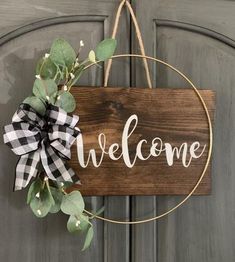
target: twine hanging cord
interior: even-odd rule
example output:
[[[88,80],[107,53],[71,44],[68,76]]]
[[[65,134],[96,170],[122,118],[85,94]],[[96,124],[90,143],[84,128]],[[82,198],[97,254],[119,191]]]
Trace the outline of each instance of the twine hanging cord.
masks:
[[[118,30],[119,22],[121,14],[122,8],[123,10],[124,5],[126,5],[128,10],[130,13],[136,32],[136,34],[140,49],[140,53],[141,53],[144,65],[146,76],[147,81],[149,88],[152,88],[151,78],[150,76],[148,64],[146,57],[143,40],[142,37],[138,23],[136,17],[132,8],[131,5],[128,0],[123,0],[119,5],[117,11],[113,28],[112,37],[114,39],[116,38],[117,30]],[[109,76],[112,63],[112,59],[109,59],[107,63],[107,66],[105,71],[104,80],[104,87],[107,87]]]
[[[209,131],[209,146],[207,158],[204,168],[197,182],[189,194],[180,202],[169,210],[164,213],[151,218],[135,221],[121,221],[107,218],[96,215],[86,210],[84,212],[91,216],[92,216],[100,220],[116,224],[125,224],[123,225],[140,224],[150,222],[156,220],[165,216],[171,213],[184,204],[193,194],[198,187],[202,180],[205,174],[210,162],[212,151],[213,138],[212,125],[210,115],[207,107],[205,102],[200,93],[190,79],[180,71],[171,65],[159,59],[148,56],[139,55],[135,54],[119,54],[121,55],[116,55],[112,57],[112,59],[116,58],[127,57],[135,57],[148,59],[159,63],[166,66],[174,71],[187,81],[187,82],[192,88],[196,94],[205,112],[207,119]],[[86,67],[87,68],[93,65],[93,64],[90,65]]]

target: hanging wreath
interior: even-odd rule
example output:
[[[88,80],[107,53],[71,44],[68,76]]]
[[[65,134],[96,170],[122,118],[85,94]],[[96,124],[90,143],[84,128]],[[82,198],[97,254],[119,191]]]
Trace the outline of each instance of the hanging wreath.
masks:
[[[84,212],[85,205],[81,193],[77,190],[67,193],[67,188],[75,184],[81,184],[78,175],[68,166],[67,162],[71,157],[70,149],[75,140],[80,133],[80,131],[77,125],[79,118],[77,115],[68,115],[76,109],[76,102],[73,96],[70,92],[72,86],[76,84],[85,70],[97,61],[104,61],[110,58],[114,53],[116,46],[116,40],[112,39],[106,39],[99,43],[95,51],[91,50],[85,60],[80,61],[80,54],[84,43],[80,40],[80,46],[77,54],[69,43],[62,39],[56,39],[51,46],[50,53],[46,53],[44,57],[40,59],[36,67],[36,79],[33,85],[32,95],[26,98],[20,105],[12,118],[12,123],[4,127],[4,143],[8,145],[14,153],[20,157],[16,167],[16,172],[14,190],[20,190],[26,187],[30,184],[27,196],[27,202],[35,215],[40,218],[44,217],[49,213],[56,213],[61,210],[64,214],[69,215],[67,226],[68,231],[72,233],[79,233],[86,232],[86,236],[83,249],[88,248],[93,237],[93,228],[91,220],[95,217]],[[103,208],[96,212],[96,214],[103,212]]]

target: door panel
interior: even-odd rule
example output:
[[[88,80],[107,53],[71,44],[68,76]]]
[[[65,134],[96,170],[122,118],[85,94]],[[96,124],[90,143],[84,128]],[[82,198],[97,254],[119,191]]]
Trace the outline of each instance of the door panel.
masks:
[[[86,43],[83,51],[84,55],[90,50],[95,48],[96,44],[105,37],[109,37],[113,13],[119,1],[110,1],[106,3],[99,1],[40,1],[40,5],[37,1],[2,1],[0,9],[0,29],[2,37],[0,37],[0,65],[1,89],[0,104],[1,116],[1,125],[8,123],[18,104],[31,93],[32,85],[34,79],[36,63],[39,57],[47,51],[53,39],[59,37],[66,38],[77,50],[81,39]],[[25,202],[26,198],[26,191],[12,193],[14,170],[17,159],[3,143],[1,138],[0,164],[1,168],[1,186],[0,194],[2,215],[0,221],[0,261],[33,261],[37,262],[44,261],[98,261],[129,261],[129,227],[104,225],[102,221],[94,221],[95,236],[91,248],[85,252],[80,252],[84,239],[78,236],[71,236],[66,229],[66,215],[51,215],[41,220],[34,217]],[[86,204],[89,209],[98,209],[104,205],[106,206],[105,215],[112,217],[129,217],[129,197],[86,197]],[[129,63],[117,63],[113,66],[116,73],[110,80],[110,84],[129,85]],[[80,85],[102,85],[103,71],[95,66],[81,78]],[[129,52],[129,18],[125,15],[123,24],[120,29],[121,35],[119,35],[120,42],[118,49]],[[116,246],[120,246],[122,252],[118,254]]]
[[[176,67],[184,73],[200,88],[216,90],[216,116],[214,128],[214,145],[212,167],[212,194],[208,196],[194,196],[182,207],[166,218],[159,220],[156,227],[157,233],[156,247],[157,257],[153,254],[149,261],[193,261],[224,261],[232,262],[234,258],[235,229],[234,212],[234,189],[235,179],[233,175],[235,167],[231,157],[235,153],[234,130],[234,123],[235,109],[233,101],[235,90],[233,86],[234,80],[235,52],[234,18],[235,10],[235,2],[221,1],[148,1],[148,5],[140,1],[134,1],[138,20],[140,24],[148,54],[160,58]],[[186,83],[173,72],[158,64],[152,66],[154,86],[165,87],[188,87]],[[156,211],[159,215],[180,201],[181,197],[163,197],[157,197],[156,204]],[[143,67],[140,63],[135,63],[135,82],[140,86],[146,86]],[[136,229],[134,236],[142,242],[149,239],[148,232],[144,235]],[[132,206],[132,210],[141,209],[142,199],[137,198]],[[142,255],[136,247],[135,257]],[[148,203],[154,203],[151,198]],[[135,43],[132,49],[136,50]],[[142,258],[134,261],[143,261]],[[147,20],[144,14],[148,14]]]

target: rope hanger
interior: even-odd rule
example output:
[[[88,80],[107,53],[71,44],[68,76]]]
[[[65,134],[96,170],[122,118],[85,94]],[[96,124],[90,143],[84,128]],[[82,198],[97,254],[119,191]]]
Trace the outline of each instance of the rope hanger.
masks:
[[[145,69],[146,77],[149,88],[152,88],[151,78],[150,76],[148,64],[147,59],[144,57],[146,56],[145,51],[144,45],[138,23],[135,15],[131,5],[128,0],[122,0],[117,10],[111,38],[115,39],[116,37],[117,32],[119,24],[121,13],[121,12],[125,4],[131,16],[134,26],[135,26],[136,34],[140,49],[140,52],[143,57],[143,61]],[[107,63],[107,66],[105,71],[104,80],[104,87],[107,87],[110,71],[112,64],[112,59],[109,59]]]

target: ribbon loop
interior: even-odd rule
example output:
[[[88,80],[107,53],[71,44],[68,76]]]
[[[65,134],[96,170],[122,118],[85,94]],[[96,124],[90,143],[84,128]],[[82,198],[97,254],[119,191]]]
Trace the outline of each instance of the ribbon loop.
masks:
[[[16,173],[14,189],[16,192],[16,190],[20,190],[28,185],[32,177],[36,177],[36,176],[38,172],[38,165],[40,161],[40,156],[38,151],[35,151],[25,155],[21,156],[17,164],[16,169]]]
[[[19,107],[17,111],[15,113],[12,118],[12,122],[26,122],[32,125],[32,126],[36,126],[39,128],[43,128],[43,125],[44,127],[46,123],[45,119],[41,118],[43,117],[37,113],[30,105],[22,103]]]
[[[4,143],[8,145],[16,155],[21,155],[21,156],[30,152],[37,150],[40,140],[40,130],[36,127],[34,127],[28,123],[24,122],[12,122],[14,123],[5,126],[4,128],[4,132],[5,132],[3,137],[4,139]]]
[[[55,125],[67,126],[73,128],[75,127],[79,120],[79,117],[76,115],[70,116],[62,109],[56,106],[50,104],[46,112],[46,115],[49,123]]]
[[[50,142],[51,141],[52,141],[50,144],[60,155],[67,159],[70,159],[71,157],[70,147],[71,147],[75,140],[77,136],[80,132],[79,129],[74,129],[69,127],[57,125],[54,125],[48,134]]]

